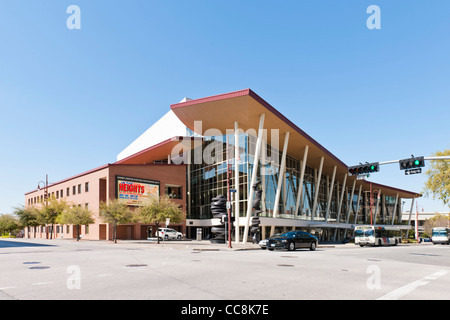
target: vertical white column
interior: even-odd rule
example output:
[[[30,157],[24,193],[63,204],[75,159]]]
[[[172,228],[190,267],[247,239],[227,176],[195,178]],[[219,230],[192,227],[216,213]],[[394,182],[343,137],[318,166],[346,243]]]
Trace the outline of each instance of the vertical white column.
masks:
[[[324,157],[321,157],[318,174],[317,175],[317,179],[315,189],[315,194],[314,198],[313,207],[311,214],[311,220],[313,220],[317,207],[317,203],[320,185],[320,182],[322,174],[324,159]]]
[[[392,217],[391,225],[394,225],[394,221],[397,210],[397,206],[399,197],[399,195],[397,192],[396,197],[395,204],[393,212]]]
[[[412,198],[411,202],[410,215],[409,213],[408,225],[410,228],[411,224],[411,218],[414,204],[415,200],[415,198]],[[406,239],[408,239],[409,229],[407,229],[406,232]]]
[[[412,198],[411,203],[410,213],[409,215],[408,224],[410,227],[411,223],[411,220],[413,208],[414,204],[415,198]]]
[[[235,140],[235,164],[234,179],[234,188],[236,191],[234,195],[234,199],[235,203],[234,202],[235,230],[235,242],[238,244],[240,236],[239,238],[240,224],[239,226],[240,210],[239,201],[240,197],[239,176],[239,166],[238,159],[240,159],[239,144],[239,135],[238,122],[235,122],[234,127],[235,125],[235,132],[234,130]]]
[[[339,203],[338,207],[337,216],[336,222],[339,223],[340,221],[340,216],[342,208],[342,204],[345,192],[346,186],[347,176],[349,175],[345,174],[343,183],[342,188],[341,194],[339,199]]]
[[[275,199],[273,212],[272,215],[273,218],[276,218],[278,214],[281,195],[281,189],[285,182],[285,178],[286,160],[287,150],[289,139],[289,132],[286,132],[283,150],[281,163],[278,172],[278,179]],[[273,235],[275,231],[275,227],[276,226],[272,225],[270,235]]]
[[[331,184],[329,190],[329,195],[327,201],[327,206],[326,211],[325,222],[329,221],[328,220],[329,213],[330,209],[332,196],[333,192],[335,177],[337,169],[337,166],[334,166],[331,182]]]
[[[252,203],[254,194],[253,185],[255,184],[257,176],[257,172],[259,161],[261,150],[261,145],[263,134],[263,129],[265,117],[265,114],[261,114],[259,123],[259,127],[254,158],[253,170],[252,171],[251,181],[249,187],[247,202],[247,210],[245,224],[243,239],[243,243],[247,243],[251,211],[252,213]]]
[[[354,193],[356,184],[356,180],[355,178],[353,185],[350,198],[349,201],[347,209],[346,223],[349,223],[350,213],[350,211],[353,205],[353,201]]]
[[[304,176],[306,165],[309,147],[310,146],[305,146],[305,152],[304,150],[303,160],[301,163],[300,179],[299,184],[296,201],[295,214],[295,218],[297,218],[298,212],[300,205],[300,204],[304,205],[301,202],[303,193],[303,186]]]
[[[285,180],[286,159],[288,143],[289,141],[289,132],[286,132],[284,144],[283,148],[282,159],[280,167],[278,174],[278,180],[276,194],[273,213],[273,217],[276,218],[278,214],[281,195],[281,190]]]
[[[345,174],[344,177],[344,179],[342,187],[341,195],[339,197],[339,190],[337,190],[338,192],[338,196],[339,200],[337,201],[339,202],[338,205],[337,212],[336,223],[340,223],[340,217],[342,208],[342,204],[346,188],[347,174]],[[337,228],[336,227],[334,235],[333,240],[336,241],[337,233],[340,230]]]
[[[373,225],[376,225],[378,211],[380,199],[381,197],[381,189],[378,190],[377,198],[377,202],[375,212],[375,216],[373,220]]]
[[[355,218],[354,223],[357,224],[357,221],[360,204],[360,200],[362,191],[362,185],[360,185],[357,201],[356,211],[355,214]]]

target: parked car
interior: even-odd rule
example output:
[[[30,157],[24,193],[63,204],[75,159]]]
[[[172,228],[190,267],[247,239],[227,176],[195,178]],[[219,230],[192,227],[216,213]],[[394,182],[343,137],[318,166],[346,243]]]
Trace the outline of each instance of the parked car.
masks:
[[[180,240],[183,238],[183,234],[173,229],[169,228],[159,228],[155,235],[155,236],[165,240],[174,239]]]
[[[342,242],[343,244],[350,243],[354,243],[355,240],[354,237],[346,237]]]
[[[259,243],[258,243],[263,250],[267,249],[267,244],[269,240],[270,239],[278,237],[282,234],[278,233],[274,235],[269,237],[269,238],[259,241]]]
[[[275,249],[287,249],[288,251],[292,251],[298,248],[308,248],[313,251],[317,248],[318,243],[318,239],[314,236],[306,232],[302,231],[291,231],[283,234],[277,237],[268,240],[267,244],[267,248],[271,251]]]

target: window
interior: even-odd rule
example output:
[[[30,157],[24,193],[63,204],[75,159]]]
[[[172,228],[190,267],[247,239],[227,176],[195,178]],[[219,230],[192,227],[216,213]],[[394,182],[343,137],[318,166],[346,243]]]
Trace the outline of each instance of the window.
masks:
[[[70,233],[70,227],[68,224],[66,227],[66,233]]]
[[[86,182],[85,185],[85,192],[88,192],[89,190],[89,182]]]
[[[57,189],[56,194],[56,199],[59,199],[59,192]]]
[[[71,188],[67,187],[66,192],[66,196],[69,196],[70,194],[70,189]]]
[[[166,185],[165,190],[165,194],[169,196],[169,198],[176,199],[182,199],[182,187],[180,186],[174,186]]]
[[[78,187],[78,194],[81,194],[81,184],[79,184]]]
[[[63,189],[61,189],[60,192],[60,197],[62,198],[64,196],[63,193]]]
[[[73,188],[72,193],[74,196],[76,193],[76,186],[73,186],[72,190]]]
[[[89,225],[85,225],[85,233],[86,235],[89,234]]]

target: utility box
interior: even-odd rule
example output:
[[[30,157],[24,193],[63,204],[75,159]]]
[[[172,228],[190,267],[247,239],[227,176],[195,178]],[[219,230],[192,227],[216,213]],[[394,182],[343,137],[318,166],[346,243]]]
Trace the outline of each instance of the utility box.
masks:
[[[199,241],[203,240],[202,239],[202,228],[197,228],[196,236],[196,240]]]

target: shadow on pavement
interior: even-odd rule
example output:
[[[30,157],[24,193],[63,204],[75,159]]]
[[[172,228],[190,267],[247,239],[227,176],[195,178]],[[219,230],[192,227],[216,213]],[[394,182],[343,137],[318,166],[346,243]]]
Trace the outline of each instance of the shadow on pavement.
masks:
[[[14,247],[12,248],[22,247],[50,247],[55,245],[44,244],[22,241],[17,241],[5,240],[1,239],[0,242],[0,248],[7,248]]]

